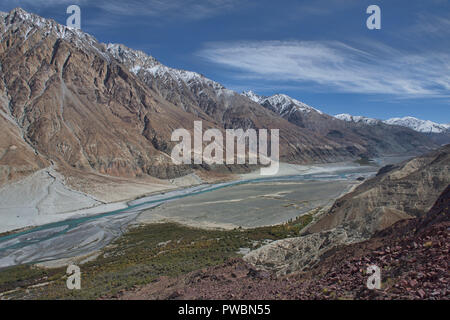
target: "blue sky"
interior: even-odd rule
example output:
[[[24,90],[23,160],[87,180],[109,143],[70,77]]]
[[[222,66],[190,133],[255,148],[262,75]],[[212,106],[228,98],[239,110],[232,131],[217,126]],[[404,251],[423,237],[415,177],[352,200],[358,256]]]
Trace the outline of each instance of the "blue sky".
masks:
[[[1,0],[0,10],[7,11],[19,6],[29,11],[65,24],[67,5],[77,4],[81,7],[82,29],[103,42],[122,43],[132,48],[142,50],[169,66],[198,72],[236,91],[251,90],[264,95],[284,93],[331,114],[347,113],[384,119],[409,115],[442,123],[450,123],[450,0],[444,0],[368,0],[287,0],[283,1],[263,0],[242,1],[232,0],[150,0],[146,1],[100,0]],[[366,26],[366,8],[375,3],[381,8],[381,30],[368,30]]]

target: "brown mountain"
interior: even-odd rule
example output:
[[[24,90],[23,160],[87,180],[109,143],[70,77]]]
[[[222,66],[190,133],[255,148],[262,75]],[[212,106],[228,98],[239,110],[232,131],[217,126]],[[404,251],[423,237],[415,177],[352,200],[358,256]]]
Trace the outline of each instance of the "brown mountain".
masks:
[[[364,147],[355,142],[351,147],[322,135],[318,135],[284,119],[275,112],[266,108],[244,96],[226,88],[220,84],[197,73],[189,71],[176,69],[165,66],[152,57],[140,51],[133,50],[123,45],[117,44],[110,44],[106,47],[109,53],[121,62],[132,72],[152,89],[160,93],[163,97],[181,108],[203,119],[215,122],[220,128],[252,128],[256,129],[267,128],[273,128],[280,129],[281,156],[283,160],[298,163],[338,161],[354,157],[367,151]],[[433,145],[428,140],[426,144]]]
[[[231,125],[247,127],[282,128],[282,154],[290,160],[307,161],[327,161],[349,155],[339,150],[339,146],[322,139],[302,134],[292,125],[256,104],[251,105],[246,109],[238,107],[241,98],[237,95],[232,107],[225,110],[217,110],[209,115],[196,105],[191,106],[199,112],[187,112],[176,106],[146,84],[108,53],[105,46],[83,32],[62,26],[51,20],[47,20],[19,9],[15,9],[0,18],[0,32],[2,39],[0,49],[1,77],[0,85],[2,138],[0,148],[1,181],[5,182],[54,163],[63,171],[71,168],[111,175],[135,177],[147,174],[162,177],[173,177],[186,172],[183,168],[173,167],[168,156],[171,148],[170,136],[173,130],[184,127],[191,128],[194,120],[203,119],[206,126],[224,128],[223,122],[218,123],[218,119]]]
[[[220,84],[197,73],[168,67],[142,52],[130,49],[123,45],[115,44],[109,44],[108,51],[125,65],[150,87],[176,105],[203,118],[213,119],[226,128],[260,128],[273,123],[283,129],[283,134],[289,136],[292,129],[303,140],[313,137],[321,142],[315,142],[316,147],[312,149],[298,145],[299,150],[290,150],[291,155],[285,154],[287,160],[293,161],[297,160],[308,161],[311,157],[317,161],[326,161],[331,155],[336,160],[351,156],[376,156],[388,154],[411,153],[419,154],[438,147],[428,136],[405,127],[387,125],[380,121],[373,123],[354,123],[341,120],[326,114],[299,101],[282,94],[266,97],[260,96],[250,91],[239,94],[227,89]],[[319,147],[318,143],[326,143],[334,150],[327,152]],[[297,127],[293,129],[291,125],[283,124],[273,116],[275,114]],[[258,105],[263,106],[267,111],[262,111]],[[268,123],[261,122],[261,119],[268,119]]]
[[[13,179],[16,172],[27,173],[54,163],[63,171],[74,169],[118,176],[135,177],[146,175],[165,177],[178,176],[184,168],[172,166],[167,152],[171,149],[170,137],[173,130],[191,123],[196,119],[192,114],[182,111],[145,85],[117,61],[104,52],[104,46],[85,33],[62,26],[51,20],[47,20],[19,9],[4,15],[0,20],[0,32],[2,39],[0,48],[1,80],[0,84],[2,136],[1,152],[2,182]],[[205,127],[213,125],[206,121]]]

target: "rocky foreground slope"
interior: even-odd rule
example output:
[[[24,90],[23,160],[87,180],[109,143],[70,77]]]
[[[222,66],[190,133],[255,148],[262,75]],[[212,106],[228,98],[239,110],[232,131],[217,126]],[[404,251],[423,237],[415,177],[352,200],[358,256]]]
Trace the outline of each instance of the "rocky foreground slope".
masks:
[[[450,233],[449,207],[450,203],[450,144],[438,150],[397,165],[382,168],[375,177],[363,183],[350,193],[337,200],[330,210],[309,227],[303,236],[273,242],[249,253],[242,259],[234,259],[223,265],[198,271],[175,279],[163,278],[145,287],[122,293],[120,298],[193,299],[450,299],[449,263]],[[366,286],[367,278],[366,267],[376,264],[381,270],[382,290],[369,290]]]
[[[277,277],[273,272],[257,270],[254,266],[240,259],[234,259],[221,266],[201,270],[176,279],[162,278],[150,285],[120,294],[117,298],[124,299],[276,299],[429,299],[450,299],[449,255],[450,243],[450,185],[440,196],[433,206],[424,217],[400,221],[388,228],[375,234],[370,240],[355,244],[338,247],[321,260],[316,267],[306,272],[294,273],[287,276]],[[371,265],[377,265],[381,270],[381,290],[369,290],[366,285],[368,279],[367,268]]]
[[[361,184],[351,192],[337,200],[328,212],[318,218],[316,222],[309,227],[301,237],[277,241],[249,253],[244,259],[262,269],[271,270],[281,275],[308,269],[315,265],[331,250],[344,244],[360,242],[368,239],[378,232],[387,228],[401,220],[423,217],[430,209],[437,198],[450,183],[450,144],[434,152],[412,159],[397,165],[388,166],[379,170],[377,176]]]

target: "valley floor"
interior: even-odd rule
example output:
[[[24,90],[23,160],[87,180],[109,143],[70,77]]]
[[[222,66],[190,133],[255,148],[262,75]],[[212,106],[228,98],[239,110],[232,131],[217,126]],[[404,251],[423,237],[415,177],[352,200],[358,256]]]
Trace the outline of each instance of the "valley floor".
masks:
[[[112,297],[162,277],[180,276],[193,271],[222,264],[231,258],[239,258],[248,252],[272,241],[296,236],[313,221],[316,216],[335,199],[357,184],[356,177],[373,175],[377,167],[364,167],[349,162],[329,165],[299,166],[283,164],[278,176],[265,180],[254,181],[255,173],[240,176],[242,183],[228,182],[235,185],[221,188],[228,183],[218,184],[221,189],[203,192],[203,186],[186,189],[181,189],[126,202],[128,209],[101,216],[86,216],[73,222],[52,224],[50,228],[37,232],[25,233],[18,237],[12,234],[9,240],[0,242],[3,252],[0,262],[5,267],[0,272],[0,299],[29,298],[89,298]],[[69,291],[66,287],[64,266],[70,263],[81,264],[83,276],[83,291]],[[177,195],[169,202],[157,200],[165,197],[169,200],[171,194]],[[200,190],[197,194],[184,197],[183,192],[187,193]],[[18,263],[26,263],[19,266],[11,266]]]
[[[355,177],[374,175],[376,167],[362,166],[350,163],[310,166],[300,166],[286,165],[288,170],[281,170],[278,176],[266,178],[249,179],[245,175],[238,180],[213,184],[205,184],[168,191],[121,203],[101,205],[87,210],[80,210],[66,216],[71,219],[64,219],[65,213],[36,218],[49,219],[59,219],[54,222],[29,230],[0,237],[0,268],[26,263],[41,262],[55,264],[54,260],[60,260],[63,265],[71,258],[91,255],[104,247],[124,232],[130,224],[136,223],[176,222],[196,227],[229,229],[238,228],[249,228],[283,223],[293,219],[319,206],[326,206],[358,182]],[[116,209],[107,206],[118,206]]]

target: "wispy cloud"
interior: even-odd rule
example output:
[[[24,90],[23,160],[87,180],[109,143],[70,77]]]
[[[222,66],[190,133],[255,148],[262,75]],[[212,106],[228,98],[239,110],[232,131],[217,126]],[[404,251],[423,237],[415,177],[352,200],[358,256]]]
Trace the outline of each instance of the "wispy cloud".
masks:
[[[52,7],[58,5],[66,5],[75,4],[79,5],[80,4],[87,3],[90,1],[84,0],[2,0],[2,4],[9,7],[13,6],[14,7],[34,6],[37,7]]]
[[[265,80],[270,79],[273,83],[289,81],[296,83],[299,87],[313,84],[321,90],[368,94],[389,94],[401,98],[407,97],[442,96],[450,96],[450,54],[446,52],[429,52],[407,53],[397,50],[386,45],[372,43],[369,48],[360,48],[335,41],[250,41],[248,42],[218,43],[209,43],[197,55],[207,60],[234,70],[234,77],[238,79],[247,78]]]
[[[306,15],[313,16],[323,16],[332,14],[336,14],[336,12],[343,10],[348,10],[354,6],[360,4],[361,0],[348,0],[344,1],[340,0],[304,0],[296,2],[290,9],[297,17]]]
[[[163,18],[176,16],[182,19],[199,19],[211,17],[223,13],[228,12],[242,5],[241,1],[235,0],[129,0],[125,1],[121,0],[2,0],[6,6],[49,7],[53,7],[57,5],[76,4],[88,8],[95,8],[105,13],[116,16],[153,17]]]
[[[422,13],[418,15],[417,20],[415,24],[409,28],[408,32],[416,36],[418,35],[430,37],[437,37],[444,38],[448,39],[450,32],[450,15],[444,16],[443,15],[439,16],[438,15]]]
[[[196,19],[214,16],[221,13],[226,12],[237,7],[238,1],[234,0],[205,0],[201,1],[195,0],[153,0],[147,1],[133,0],[125,2],[121,1],[103,1],[103,4],[99,7],[108,12],[115,14],[133,16],[139,15],[152,16],[168,15],[172,16],[177,15],[187,18]]]

